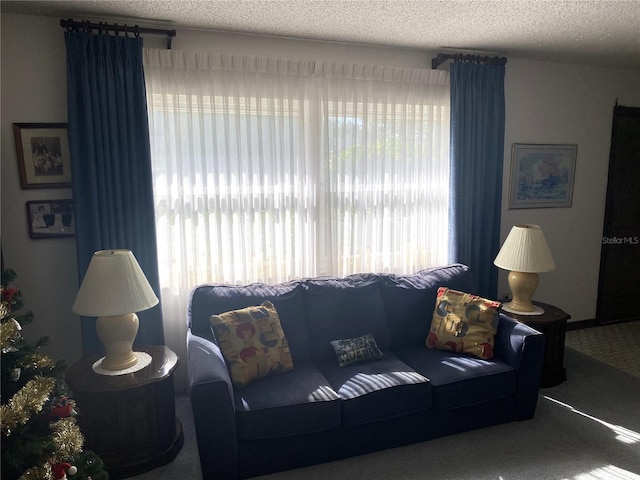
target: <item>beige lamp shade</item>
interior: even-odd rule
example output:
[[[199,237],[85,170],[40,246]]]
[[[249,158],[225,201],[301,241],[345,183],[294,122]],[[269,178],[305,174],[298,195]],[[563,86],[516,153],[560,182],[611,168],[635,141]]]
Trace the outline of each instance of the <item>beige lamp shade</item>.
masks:
[[[106,354],[101,365],[105,370],[124,370],[136,364],[138,358],[131,349],[138,330],[138,319],[134,312],[146,310],[156,305],[159,301],[133,254],[130,250],[102,250],[94,253],[72,308],[73,313],[85,316],[99,317],[96,323],[96,331],[105,348]]]
[[[521,272],[535,273],[539,273],[551,271],[555,269],[555,264],[542,230],[538,225],[525,224],[523,225],[515,225],[511,230],[497,256],[494,261],[494,264],[502,269]]]
[[[85,316],[111,316],[142,311],[157,305],[159,301],[133,254],[130,250],[103,250],[94,253],[72,308],[73,313]]]
[[[537,225],[524,224],[513,226],[502,247],[494,261],[495,265],[510,272],[508,276],[508,281],[512,294],[512,302],[503,305],[503,310],[514,313],[532,315],[538,315],[544,312],[541,307],[533,305],[532,297],[539,284],[539,278],[538,273],[551,271],[555,269],[555,263],[552,257],[542,229]]]

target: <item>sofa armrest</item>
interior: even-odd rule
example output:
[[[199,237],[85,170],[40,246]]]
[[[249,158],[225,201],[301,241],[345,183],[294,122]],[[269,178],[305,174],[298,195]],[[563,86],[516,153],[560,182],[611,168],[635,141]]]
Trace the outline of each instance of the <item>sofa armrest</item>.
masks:
[[[220,478],[224,479],[235,478],[238,458],[238,445],[236,429],[233,387],[225,361],[219,348],[211,341],[193,334],[189,330],[187,337],[188,383],[202,473],[205,480]]]
[[[514,415],[514,419],[521,420],[532,418],[537,404],[539,385],[544,355],[544,345],[545,339],[543,334],[528,326],[501,313],[499,326],[495,339],[494,351],[496,356],[516,370],[516,399]]]

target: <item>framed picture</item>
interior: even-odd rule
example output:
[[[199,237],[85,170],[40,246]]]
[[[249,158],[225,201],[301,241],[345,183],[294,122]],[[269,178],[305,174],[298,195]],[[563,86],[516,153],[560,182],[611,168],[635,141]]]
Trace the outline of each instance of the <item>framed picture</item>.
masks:
[[[75,221],[73,209],[73,201],[68,199],[63,200],[52,200],[28,201],[26,204],[29,229],[29,234],[32,239],[63,237],[75,236]]]
[[[13,123],[21,185],[22,189],[35,188],[50,188],[71,187],[70,157],[66,123]]]
[[[512,150],[511,179],[509,203],[509,209],[528,208],[561,207],[571,207],[577,152],[577,145],[547,145],[525,144],[513,144]]]

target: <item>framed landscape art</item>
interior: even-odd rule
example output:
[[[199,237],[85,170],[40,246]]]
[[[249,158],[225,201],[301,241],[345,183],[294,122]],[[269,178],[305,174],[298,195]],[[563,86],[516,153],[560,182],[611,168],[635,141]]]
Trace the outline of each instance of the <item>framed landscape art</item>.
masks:
[[[32,188],[50,188],[71,187],[70,157],[66,123],[14,123],[13,127],[16,146],[21,187],[25,189]]]
[[[572,203],[573,189],[577,152],[577,145],[548,145],[526,144],[513,144],[512,150],[511,179],[509,203],[509,209],[528,208],[561,207],[571,207]]]

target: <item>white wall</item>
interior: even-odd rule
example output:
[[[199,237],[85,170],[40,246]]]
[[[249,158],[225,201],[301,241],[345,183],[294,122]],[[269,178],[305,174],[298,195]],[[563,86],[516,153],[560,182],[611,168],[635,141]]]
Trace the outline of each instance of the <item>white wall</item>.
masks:
[[[502,239],[514,223],[539,223],[543,228],[558,265],[557,271],[544,274],[536,298],[560,306],[579,321],[595,317],[598,270],[612,112],[616,96],[622,104],[640,106],[640,72],[585,67],[510,59],[507,66],[506,89],[507,117],[505,147],[504,202]],[[7,14],[2,16],[1,138],[2,178],[1,235],[5,264],[19,273],[17,285],[22,291],[28,307],[34,311],[35,321],[24,332],[30,339],[49,334],[52,342],[47,352],[56,359],[65,358],[70,365],[81,356],[79,319],[70,311],[78,287],[74,239],[54,239],[32,240],[28,237],[25,202],[29,200],[69,198],[72,192],[67,189],[20,189],[12,123],[66,122],[66,57],[63,32],[58,19]],[[578,143],[578,162],[572,209],[508,210],[506,205],[511,143]],[[212,50],[246,54],[318,59],[429,68],[434,52],[361,46],[193,31],[179,30],[172,48],[186,50]],[[148,35],[144,45],[164,47],[165,39]],[[499,293],[509,292],[504,274],[500,278]]]
[[[599,268],[613,110],[617,96],[621,105],[640,107],[640,72],[541,62],[510,60],[507,66],[505,89],[506,104],[505,155],[503,186],[502,237],[503,241],[513,225],[524,223],[539,224],[543,229],[556,263],[556,271],[540,274],[541,282],[534,299],[560,307],[572,316],[572,320],[595,319],[596,310]],[[572,208],[508,209],[511,151],[512,143],[555,144],[578,144]],[[498,294],[508,293],[507,273],[500,271]]]
[[[378,47],[300,40],[255,35],[239,35],[209,32],[197,30],[179,30],[173,41],[172,48],[176,50],[195,51],[212,51],[246,55],[260,55],[299,59],[308,59],[329,60],[369,64],[382,64],[406,67],[430,68],[431,60],[438,52],[429,52],[422,50]],[[154,40],[154,45],[145,42],[145,46],[164,48],[164,41],[156,45],[159,40]]]
[[[66,53],[62,29],[56,19],[15,15],[3,15],[1,29],[1,240],[5,267],[13,268],[18,275],[15,285],[22,290],[26,310],[33,310],[34,322],[22,331],[29,342],[46,335],[50,337],[50,343],[45,352],[57,360],[65,358],[69,366],[82,356],[79,319],[70,312],[78,287],[75,242],[73,238],[29,239],[25,205],[27,201],[71,198],[71,189],[21,189],[12,123],[54,123],[67,121],[66,92]]]

